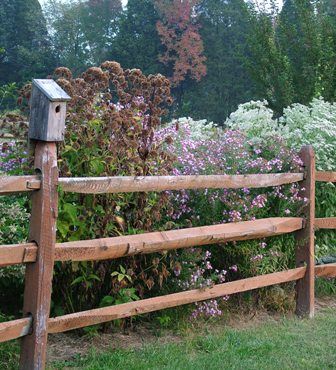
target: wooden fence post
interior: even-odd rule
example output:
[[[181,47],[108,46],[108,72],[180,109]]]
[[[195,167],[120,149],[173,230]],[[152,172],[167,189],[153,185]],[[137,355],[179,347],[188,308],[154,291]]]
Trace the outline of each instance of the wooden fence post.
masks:
[[[309,316],[311,319],[314,315],[315,293],[315,278],[314,235],[315,203],[315,155],[312,146],[304,146],[300,152],[300,156],[303,162],[305,174],[305,178],[301,185],[303,189],[301,192],[301,197],[306,198],[306,204],[304,208],[304,228],[296,233],[297,246],[296,253],[296,267],[306,266],[306,272],[304,277],[297,281],[296,290],[296,314],[299,316]]]
[[[66,102],[71,98],[52,80],[34,80],[32,87],[29,139],[35,142],[35,160],[34,164],[36,172],[41,175],[41,188],[32,194],[32,206],[29,239],[38,245],[36,262],[28,264],[26,268],[23,315],[32,317],[32,332],[23,337],[21,345],[20,369],[31,370],[45,369],[47,338],[47,329],[50,307],[55,244],[56,240],[56,224],[58,203],[57,196],[58,171],[57,164],[57,150],[56,141],[63,141],[65,118]]]

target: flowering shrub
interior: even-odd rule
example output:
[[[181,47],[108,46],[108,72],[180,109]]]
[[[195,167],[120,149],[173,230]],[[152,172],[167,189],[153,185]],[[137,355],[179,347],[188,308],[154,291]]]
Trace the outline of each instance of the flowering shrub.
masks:
[[[272,110],[268,107],[266,101],[253,101],[240,105],[236,112],[232,113],[225,123],[226,126],[232,129],[239,129],[246,133],[248,138],[254,142],[263,145],[267,145],[268,140],[277,135],[281,137],[287,145],[294,149],[298,150],[304,145],[313,145],[316,156],[316,168],[319,170],[332,171],[336,171],[336,104],[327,102],[321,99],[314,99],[309,106],[298,104],[294,104],[284,110],[283,116],[278,119],[274,119]],[[335,184],[329,183],[317,183],[316,188],[316,217],[332,217],[336,212],[336,199]],[[330,255],[336,253],[336,239],[333,231],[317,232],[316,247],[316,252],[318,256]]]
[[[0,244],[12,244],[25,242],[28,234],[29,218],[29,214],[26,209],[27,205],[26,199],[12,196],[8,197],[3,197],[0,201]],[[3,302],[2,307],[7,310],[12,306],[8,303],[13,299],[17,299],[18,296],[23,293],[24,267],[23,265],[14,265],[12,266],[4,267],[0,268],[0,302]],[[15,290],[16,294],[14,298],[12,292]],[[15,302],[15,306],[19,304],[19,302]]]
[[[78,78],[73,77],[71,71],[63,67],[55,70],[54,77],[59,85],[63,87],[72,98],[68,105],[65,138],[59,149],[59,159],[60,175],[78,177],[126,175],[130,176],[163,175],[171,173],[174,157],[154,141],[154,135],[160,124],[161,118],[166,112],[166,108],[171,102],[169,81],[163,75],[152,75],[146,76],[138,69],[124,69],[116,62],[106,61],[98,67],[91,67]],[[142,297],[152,291],[159,290],[169,275],[166,256],[137,256],[117,261],[106,261],[78,263],[56,263],[55,268],[55,282],[53,291],[54,311],[63,312],[77,311],[98,306],[114,297],[125,298],[125,292],[134,287],[137,296]],[[139,233],[164,227],[162,217],[170,209],[170,200],[166,193],[144,193],[88,195],[65,193],[60,192],[57,240],[62,241],[94,238]],[[23,97],[29,98],[31,86],[27,86],[22,93]]]
[[[14,141],[10,141],[6,142],[0,143],[0,156],[1,160],[0,165],[0,176],[2,173],[13,174],[11,175],[18,174],[28,160],[27,155],[27,151],[22,150],[22,146]]]
[[[28,205],[27,197],[23,196],[19,197],[13,196],[2,196],[0,199],[0,244],[12,244],[25,242],[28,236],[29,214],[27,209]],[[16,307],[19,303],[17,300],[17,296],[23,293],[24,265],[14,265],[0,268],[0,299],[1,307],[8,309],[12,307],[10,303],[12,299],[16,300],[12,305]],[[0,176],[6,173],[14,175],[22,173],[22,167],[27,162],[26,153],[21,151],[21,145],[12,140],[8,141],[4,139],[0,144]],[[14,297],[12,293],[14,291],[17,293]]]
[[[195,121],[189,118],[180,119],[160,128],[160,119],[165,110],[160,106],[169,102],[169,83],[161,76],[143,76],[140,71],[124,71],[117,63],[106,62],[99,68],[91,68],[75,80],[67,69],[61,68],[55,72],[61,77],[58,81],[73,97],[68,113],[65,144],[60,147],[60,160],[61,176],[149,175],[238,174],[292,172],[301,172],[302,162],[294,150],[287,147],[282,139],[275,135],[267,137],[267,142],[250,138],[245,132],[234,129],[221,129],[203,120]],[[53,310],[58,314],[68,311],[77,311],[97,306],[137,299],[164,291],[209,287],[214,284],[291,267],[294,261],[294,240],[292,235],[284,235],[275,238],[231,243],[203,248],[193,248],[172,253],[141,256],[113,261],[69,263],[57,263],[55,267],[55,281],[53,293]],[[81,195],[60,193],[58,229],[58,240],[74,240],[136,233],[153,230],[196,226],[252,220],[265,217],[297,215],[305,199],[300,199],[298,183],[264,189],[212,189],[140,194]],[[195,306],[192,317],[202,315],[213,316],[221,314],[221,299],[200,303]],[[7,145],[3,169],[9,172],[25,164],[25,159],[21,162],[15,159],[17,154],[15,145]],[[165,281],[172,273],[174,277],[173,283]]]
[[[322,99],[313,99],[312,103],[308,106],[300,104],[294,104],[284,110],[283,116],[278,119],[273,119],[274,113],[268,106],[266,101],[253,101],[240,105],[236,111],[232,113],[225,123],[226,126],[232,129],[239,129],[246,133],[247,137],[255,142],[265,143],[268,138],[275,136],[279,136],[291,147],[298,150],[304,145],[309,144],[313,146],[316,154],[317,169],[322,170],[331,171],[336,169],[336,104],[327,102]]]
[[[162,137],[171,139],[166,142],[167,150],[177,153],[177,160],[173,171],[174,175],[211,174],[237,174],[295,172],[301,172],[302,162],[295,151],[285,146],[282,139],[275,136],[268,139],[267,147],[264,143],[248,139],[241,130],[224,130],[211,125],[207,126],[205,121],[194,121],[190,119],[180,119],[171,123],[158,132],[156,140],[162,141]],[[245,221],[275,216],[296,216],[305,199],[300,199],[298,183],[289,185],[263,189],[223,189],[187,190],[179,192],[169,192],[174,204],[172,218],[178,226],[199,226],[220,223]],[[196,248],[180,252],[180,261],[173,270],[178,277],[177,285],[185,289],[210,286],[215,283],[288,268],[294,264],[294,243],[293,236],[286,235],[268,240],[256,240],[210,247],[204,254]],[[220,313],[218,302],[213,300],[198,304],[192,315],[196,318],[199,314],[212,316]]]

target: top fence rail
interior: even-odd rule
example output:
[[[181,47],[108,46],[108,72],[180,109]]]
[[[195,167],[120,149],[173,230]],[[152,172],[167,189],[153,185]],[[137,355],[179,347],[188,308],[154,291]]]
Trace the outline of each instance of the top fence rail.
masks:
[[[278,186],[302,181],[305,176],[301,173],[273,173],[271,174],[226,175],[201,175],[179,176],[141,176],[137,177],[127,176],[103,177],[67,178],[58,178],[58,184],[63,191],[68,192],[93,194],[114,193],[145,192],[154,191],[163,191],[189,189],[204,189],[229,188],[233,189],[244,188],[261,188],[273,186]],[[9,194],[15,192],[22,192],[36,190],[40,189],[41,181],[38,176],[17,176],[9,177],[0,177],[0,194]]]
[[[263,188],[273,186],[278,186],[298,182],[304,179],[304,173],[273,173],[271,174],[226,175],[201,175],[179,176],[140,176],[136,177],[128,176],[102,177],[68,178],[59,178],[58,184],[63,191],[70,192],[88,194],[119,193],[139,192],[162,191],[167,191],[187,189],[204,189],[229,188],[233,189],[244,188]],[[39,176],[0,176],[0,195],[4,195],[19,192],[28,192],[40,189],[41,184],[41,180]],[[336,172],[316,172],[316,181],[325,182],[336,182]]]

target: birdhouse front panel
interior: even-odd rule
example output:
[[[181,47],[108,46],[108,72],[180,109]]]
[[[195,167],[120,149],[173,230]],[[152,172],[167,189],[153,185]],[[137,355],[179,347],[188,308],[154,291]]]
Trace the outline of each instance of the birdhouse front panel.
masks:
[[[66,102],[71,99],[54,80],[33,80],[30,106],[31,106],[29,129],[29,138],[33,140],[38,140],[52,142],[63,141],[65,129],[66,109]]]

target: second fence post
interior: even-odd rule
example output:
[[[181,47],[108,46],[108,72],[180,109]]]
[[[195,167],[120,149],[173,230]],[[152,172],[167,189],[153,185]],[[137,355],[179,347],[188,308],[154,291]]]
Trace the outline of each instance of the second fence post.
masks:
[[[300,184],[302,188],[300,194],[302,198],[305,198],[304,215],[304,228],[296,233],[296,238],[297,242],[296,249],[296,267],[306,266],[306,272],[304,277],[297,281],[296,290],[296,313],[300,316],[308,316],[312,318],[314,316],[315,294],[315,251],[314,238],[315,202],[315,155],[312,146],[306,146],[301,149],[300,156],[303,162],[305,176],[304,181]]]
[[[32,324],[31,333],[23,337],[21,345],[20,369],[30,370],[45,369],[48,323],[51,298],[52,281],[54,262],[54,253],[56,238],[56,223],[58,206],[57,191],[58,176],[57,157],[57,148],[56,141],[63,141],[65,119],[66,101],[70,99],[62,89],[52,80],[34,80],[32,88],[30,121],[29,128],[29,138],[35,145],[35,159],[34,166],[36,171],[41,177],[41,188],[32,194],[32,204],[29,239],[37,244],[37,261],[26,266],[23,315],[32,317]]]

